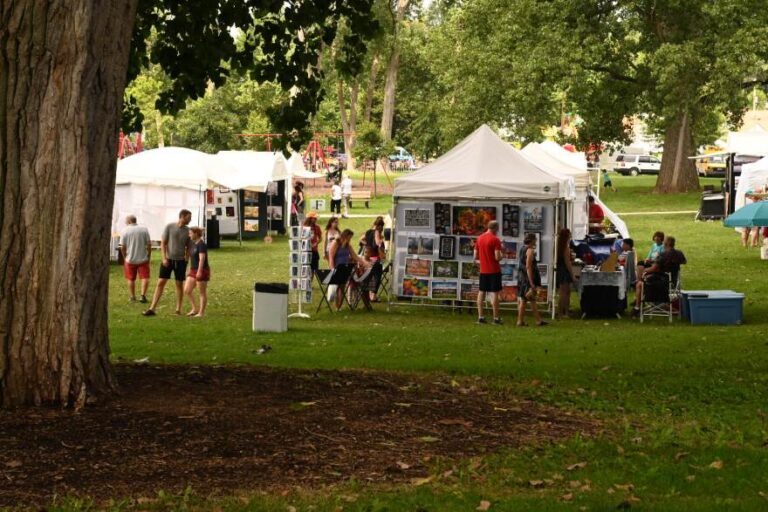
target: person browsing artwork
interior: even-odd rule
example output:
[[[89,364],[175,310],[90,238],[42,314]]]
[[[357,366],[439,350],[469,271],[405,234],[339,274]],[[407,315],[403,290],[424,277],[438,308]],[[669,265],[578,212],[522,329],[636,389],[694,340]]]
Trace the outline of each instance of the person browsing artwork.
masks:
[[[191,248],[190,252],[191,256],[191,268],[185,284],[184,292],[187,296],[192,308],[186,315],[200,318],[204,316],[208,300],[207,295],[207,286],[210,279],[210,267],[206,242],[202,241],[203,230],[199,227],[194,227],[190,229]],[[194,292],[196,288],[199,290],[199,304],[194,295]]]
[[[311,242],[311,251],[312,253],[310,265],[313,272],[317,271],[319,267],[319,245],[322,238],[322,229],[317,225],[318,213],[314,211],[310,211],[307,215],[303,225],[310,228],[312,234],[310,244]]]
[[[327,261],[329,258],[329,249],[335,239],[340,235],[339,226],[339,221],[338,217],[332,216],[327,223],[324,238],[324,243],[323,258]]]
[[[498,222],[494,220],[489,222],[485,233],[479,236],[475,242],[474,255],[475,261],[479,263],[480,270],[479,291],[477,298],[478,324],[487,323],[484,314],[484,303],[487,292],[491,294],[491,302],[493,314],[493,323],[499,325],[503,324],[499,312],[499,293],[502,288],[502,279],[500,263],[502,256],[502,249],[501,242],[497,235],[499,227]]]
[[[166,225],[161,237],[161,244],[160,249],[162,261],[160,266],[158,283],[154,293],[152,302],[147,310],[143,312],[143,316],[154,316],[156,308],[161,298],[167,282],[173,274],[175,280],[176,290],[175,314],[181,314],[183,299],[183,292],[187,263],[189,256],[189,249],[190,241],[188,225],[191,220],[192,215],[189,210],[184,209],[180,211],[178,221]]]
[[[524,237],[524,248],[519,268],[518,277],[518,311],[517,326],[520,327],[527,325],[524,321],[525,309],[526,303],[530,303],[537,327],[547,325],[541,318],[537,305],[537,301],[538,293],[541,288],[541,278],[536,257],[537,234],[529,233]]]

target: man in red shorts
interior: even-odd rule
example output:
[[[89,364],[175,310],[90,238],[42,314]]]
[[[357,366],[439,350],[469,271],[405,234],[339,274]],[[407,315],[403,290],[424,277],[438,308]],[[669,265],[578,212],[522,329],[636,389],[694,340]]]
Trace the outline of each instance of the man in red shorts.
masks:
[[[146,295],[148,288],[150,273],[150,266],[151,243],[149,231],[146,227],[137,225],[137,218],[133,215],[128,215],[126,219],[127,226],[121,235],[119,247],[124,259],[124,275],[128,283],[131,302],[136,302],[136,283],[137,274],[141,281],[141,303],[147,303]]]
[[[486,232],[477,238],[474,251],[474,260],[479,263],[480,269],[479,291],[477,299],[478,320],[479,324],[487,323],[484,317],[483,305],[486,293],[490,293],[493,312],[493,323],[498,325],[502,324],[499,314],[499,293],[502,288],[502,282],[501,269],[499,263],[502,258],[502,248],[500,240],[497,236],[498,228],[498,221],[490,221]]]

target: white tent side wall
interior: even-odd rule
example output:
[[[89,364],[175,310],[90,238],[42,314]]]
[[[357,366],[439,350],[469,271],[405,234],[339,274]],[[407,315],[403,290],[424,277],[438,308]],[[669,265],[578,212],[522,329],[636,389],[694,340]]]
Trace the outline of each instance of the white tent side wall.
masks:
[[[738,209],[742,207],[746,204],[746,194],[751,191],[756,192],[760,191],[762,187],[768,186],[768,156],[756,162],[749,164],[742,165],[742,170],[736,190],[735,203],[735,208]]]

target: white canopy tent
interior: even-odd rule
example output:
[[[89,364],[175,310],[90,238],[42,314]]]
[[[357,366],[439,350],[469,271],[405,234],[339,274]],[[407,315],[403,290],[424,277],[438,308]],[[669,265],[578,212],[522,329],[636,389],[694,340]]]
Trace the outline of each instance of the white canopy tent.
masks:
[[[237,172],[229,164],[209,154],[185,148],[175,147],[166,147],[143,151],[119,161],[117,165],[115,199],[113,209],[112,232],[119,233],[124,228],[126,216],[130,214],[137,216],[138,223],[148,227],[152,240],[159,240],[165,225],[178,219],[178,214],[181,209],[191,210],[194,224],[200,225],[204,224],[204,213],[205,191],[211,184],[209,176],[213,174],[228,175]]]
[[[522,154],[538,167],[548,171],[553,171],[561,175],[573,177],[576,189],[574,199],[570,205],[569,216],[572,220],[571,227],[574,239],[584,239],[588,232],[588,203],[587,199],[591,192],[591,178],[585,163],[583,167],[578,167],[572,164],[577,160],[573,159],[569,162],[552,155],[560,153],[554,150],[546,150],[543,144],[531,143],[522,149]],[[552,144],[567,154],[573,154],[561,148],[556,143],[546,142]]]
[[[228,170],[216,170],[209,175],[210,179],[221,186],[234,190],[246,190],[258,192],[265,192],[269,182],[287,179],[288,173],[287,164],[283,156],[278,152],[247,151],[221,151],[216,154],[216,158],[222,160],[230,165],[234,172],[228,172]]]
[[[541,149],[548,153],[551,156],[567,164],[572,167],[586,171],[588,170],[586,156],[584,152],[576,152],[568,151],[560,145],[553,141],[547,140],[540,144]]]
[[[742,132],[729,132],[726,144],[726,152],[753,156],[768,156],[768,132],[759,125],[756,125],[749,130]]]
[[[522,250],[522,241],[526,232],[537,232],[540,247],[539,258],[546,267],[541,273],[548,286],[547,304],[551,307],[554,299],[554,265],[555,231],[563,203],[572,200],[575,194],[574,177],[564,175],[553,169],[543,169],[495,134],[487,125],[483,125],[444,155],[421,169],[395,180],[393,199],[395,203],[393,278],[393,296],[407,296],[414,290],[423,290],[427,280],[431,299],[438,299],[434,285],[460,287],[457,295],[461,301],[467,301],[464,290],[474,285],[465,270],[473,265],[471,252],[462,252],[466,241],[477,235],[480,228],[477,219],[470,233],[458,226],[458,219],[468,214],[483,216],[488,212],[500,221],[502,241],[516,250]],[[440,276],[409,273],[409,266],[418,265],[412,261],[419,258],[433,261],[438,252],[443,252],[443,241],[458,247],[455,266],[461,265],[461,273],[454,277],[457,281],[433,279]],[[504,281],[515,287],[516,274],[506,274]],[[516,256],[506,256],[508,266],[515,267]],[[441,288],[439,298],[445,299],[445,289]],[[447,259],[441,253],[440,260]]]
[[[750,164],[746,164],[742,166],[742,170],[736,190],[735,205],[736,210],[742,207],[746,204],[745,195],[749,192],[756,192],[760,190],[768,184],[768,156],[758,161]]]

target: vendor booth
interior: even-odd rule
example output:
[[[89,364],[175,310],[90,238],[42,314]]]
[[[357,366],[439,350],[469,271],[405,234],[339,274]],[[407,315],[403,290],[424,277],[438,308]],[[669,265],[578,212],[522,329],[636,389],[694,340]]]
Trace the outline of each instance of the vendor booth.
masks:
[[[565,205],[573,196],[573,178],[543,170],[501,139],[488,126],[483,125],[442,157],[419,170],[395,180],[392,264],[392,297],[428,305],[445,303],[468,306],[475,301],[479,290],[479,269],[473,260],[473,246],[475,238],[484,232],[488,221],[499,220],[504,257],[501,263],[503,284],[501,303],[517,303],[517,271],[526,233],[536,233],[538,237],[537,257],[546,294],[542,294],[539,300],[551,309],[554,298],[554,258],[557,222]]]
[[[234,169],[225,162],[205,153],[185,148],[175,147],[166,147],[141,152],[120,160],[117,165],[115,197],[113,209],[112,232],[119,233],[123,229],[126,216],[130,214],[137,216],[138,223],[148,228],[152,240],[159,241],[164,228],[168,223],[176,221],[180,210],[185,209],[192,211],[192,225],[204,226],[205,218],[205,193],[209,186],[209,173],[216,173],[221,175],[234,173]]]

